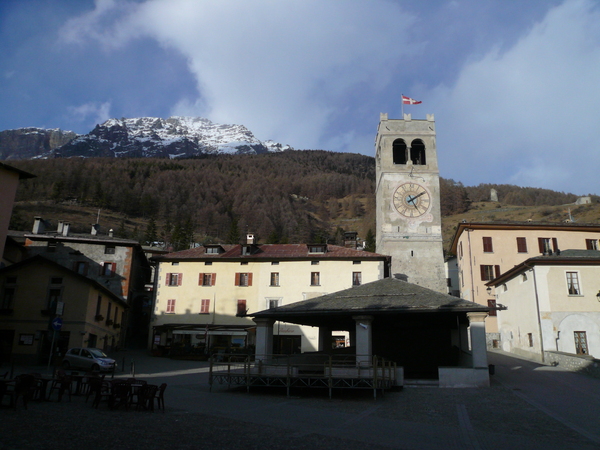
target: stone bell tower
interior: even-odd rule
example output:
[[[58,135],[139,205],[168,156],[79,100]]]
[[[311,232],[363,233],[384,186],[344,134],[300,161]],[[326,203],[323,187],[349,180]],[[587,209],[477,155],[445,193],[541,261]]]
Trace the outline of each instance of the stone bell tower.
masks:
[[[376,140],[376,222],[377,238],[376,249],[378,253],[392,256],[391,276],[443,293],[447,293],[442,242],[439,175],[436,147],[436,137],[434,115],[427,115],[426,120],[412,120],[411,114],[405,114],[402,120],[389,120],[387,114],[381,113]]]

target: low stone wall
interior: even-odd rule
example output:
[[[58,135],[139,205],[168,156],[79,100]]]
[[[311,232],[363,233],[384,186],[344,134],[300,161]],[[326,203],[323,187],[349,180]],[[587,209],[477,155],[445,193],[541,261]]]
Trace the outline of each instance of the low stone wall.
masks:
[[[584,373],[595,377],[600,378],[600,360],[588,355],[576,355],[568,353],[551,351],[544,352],[545,358],[545,363],[548,364],[558,366],[567,370]]]

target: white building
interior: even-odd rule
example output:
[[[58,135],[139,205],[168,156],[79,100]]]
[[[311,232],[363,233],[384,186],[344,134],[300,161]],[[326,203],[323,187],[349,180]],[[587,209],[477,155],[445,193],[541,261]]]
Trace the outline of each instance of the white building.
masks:
[[[600,359],[600,250],[566,250],[557,255],[532,257],[514,267],[489,283],[496,288],[497,302],[508,308],[497,312],[501,348],[506,351],[544,361],[548,352],[563,352],[578,355],[589,355]]]

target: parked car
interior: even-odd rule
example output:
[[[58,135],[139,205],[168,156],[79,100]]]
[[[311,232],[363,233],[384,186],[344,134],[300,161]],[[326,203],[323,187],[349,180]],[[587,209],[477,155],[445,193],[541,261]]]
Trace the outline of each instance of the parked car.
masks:
[[[113,371],[116,369],[117,365],[115,360],[110,358],[101,350],[97,348],[72,348],[67,351],[63,360],[62,364],[65,369],[74,368],[84,369],[94,371]]]

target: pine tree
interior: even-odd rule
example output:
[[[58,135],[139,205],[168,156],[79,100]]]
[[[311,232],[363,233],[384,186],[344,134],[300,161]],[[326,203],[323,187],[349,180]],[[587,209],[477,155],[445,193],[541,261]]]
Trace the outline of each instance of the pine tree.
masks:
[[[364,250],[367,251],[371,252],[375,252],[376,248],[376,239],[372,229],[369,229],[366,236],[365,241],[365,246]]]

